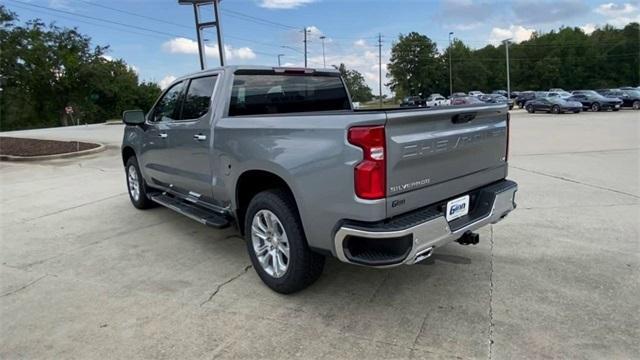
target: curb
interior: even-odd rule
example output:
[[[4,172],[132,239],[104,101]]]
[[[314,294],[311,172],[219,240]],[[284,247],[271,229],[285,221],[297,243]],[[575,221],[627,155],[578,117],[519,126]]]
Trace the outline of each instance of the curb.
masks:
[[[22,162],[37,161],[58,159],[75,157],[87,155],[101,152],[106,150],[106,145],[99,143],[92,143],[99,145],[98,147],[81,151],[49,155],[29,156],[0,155],[0,161],[9,161]]]

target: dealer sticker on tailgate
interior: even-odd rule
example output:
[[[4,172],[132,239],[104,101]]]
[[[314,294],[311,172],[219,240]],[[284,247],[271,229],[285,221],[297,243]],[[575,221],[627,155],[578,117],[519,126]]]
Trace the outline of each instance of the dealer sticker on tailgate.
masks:
[[[462,197],[452,200],[447,203],[446,214],[446,220],[449,221],[456,219],[468,214],[469,208],[469,199],[471,198],[467,195]]]

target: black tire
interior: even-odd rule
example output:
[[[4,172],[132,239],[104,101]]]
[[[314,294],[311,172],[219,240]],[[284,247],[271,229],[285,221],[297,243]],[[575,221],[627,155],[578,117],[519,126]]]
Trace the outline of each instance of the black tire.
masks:
[[[518,102],[518,104],[517,104],[520,109],[522,109],[524,107],[524,103],[522,102]]]
[[[632,107],[635,110],[640,110],[640,101],[638,100],[637,100],[633,102]]]
[[[613,108],[612,111],[616,112],[620,110],[619,108]]]
[[[581,112],[581,110],[574,110],[573,113],[577,113],[576,114]]]
[[[596,103],[591,104],[590,110],[594,112],[597,112],[601,110],[601,108],[600,104],[596,102]]]
[[[148,209],[154,207],[155,203],[149,199],[148,195],[149,193],[149,188],[143,178],[141,174],[137,160],[135,156],[131,156],[126,162],[125,171],[125,175],[127,182],[127,186],[129,197],[132,203],[136,208],[141,209]],[[132,180],[134,180],[130,178],[130,171],[135,171],[136,177],[138,184],[138,195],[136,199],[135,192],[136,191],[132,191]]]
[[[559,114],[560,112],[560,107],[558,105],[554,105],[551,109],[551,112],[554,114]]]
[[[325,257],[309,249],[299,216],[294,201],[288,193],[281,189],[275,189],[258,193],[250,202],[246,214],[244,223],[245,237],[250,258],[254,268],[261,279],[267,286],[278,293],[289,294],[299,291],[311,285],[319,278],[323,271],[325,261]],[[284,274],[279,277],[271,276],[261,264],[254,248],[252,236],[252,225],[255,215],[262,210],[267,210],[274,214],[282,226],[288,240],[289,256]]]
[[[534,113],[535,112],[533,106],[531,105],[527,105],[526,107],[526,111],[530,113]]]

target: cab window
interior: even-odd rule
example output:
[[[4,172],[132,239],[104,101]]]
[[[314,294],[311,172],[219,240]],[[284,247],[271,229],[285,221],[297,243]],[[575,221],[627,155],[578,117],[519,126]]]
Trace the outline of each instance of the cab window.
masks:
[[[155,122],[168,121],[178,119],[183,88],[184,86],[184,82],[175,83],[171,88],[169,88],[155,106],[151,120]]]
[[[216,75],[212,76],[209,76],[192,79],[188,87],[182,108],[181,120],[197,119],[208,113],[211,104],[211,100],[217,77]]]

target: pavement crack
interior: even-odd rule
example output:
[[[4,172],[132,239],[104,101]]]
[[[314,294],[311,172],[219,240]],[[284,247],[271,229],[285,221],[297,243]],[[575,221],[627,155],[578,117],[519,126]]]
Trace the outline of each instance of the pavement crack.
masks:
[[[489,347],[488,356],[489,360],[493,359],[492,358],[493,352],[493,342],[494,344],[493,335],[494,326],[493,311],[493,290],[494,284],[493,280],[494,266],[494,232],[493,225],[490,225],[490,264],[489,287],[489,326],[488,337]]]
[[[21,291],[35,284],[41,280],[48,276],[49,275],[44,275],[26,284],[21,287],[16,289],[0,295],[0,299],[1,298],[12,295]]]
[[[50,213],[45,214],[37,217],[27,219],[22,221],[21,223],[25,223],[43,218],[61,213],[71,210],[75,209],[100,202],[125,195],[127,194],[126,192],[122,192],[115,195],[110,196],[81,204],[67,208],[63,209]]]
[[[217,286],[211,294],[208,299],[201,303],[200,306],[202,306],[211,301],[222,289],[225,286],[237,279],[248,272],[249,269],[253,267],[252,265],[248,265],[240,272]]]
[[[583,182],[573,179],[567,178],[562,176],[554,175],[543,172],[523,168],[518,166],[508,165],[512,168],[531,173],[539,175],[553,178],[590,187],[612,192],[632,197],[640,200],[640,196],[622,191],[606,187],[588,183]]]

